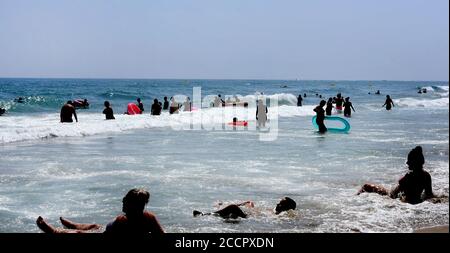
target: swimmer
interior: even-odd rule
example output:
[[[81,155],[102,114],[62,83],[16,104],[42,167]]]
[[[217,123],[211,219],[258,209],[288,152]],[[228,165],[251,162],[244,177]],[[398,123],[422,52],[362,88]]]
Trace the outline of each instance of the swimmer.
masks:
[[[154,99],[154,102],[151,108],[151,115],[160,115],[161,113],[161,109],[162,111],[161,103],[157,100],[159,99]]]
[[[327,116],[331,116],[332,114],[333,105],[333,101],[332,98],[329,98],[326,105],[326,114]]]
[[[344,116],[347,117],[351,117],[351,111],[352,109],[355,113],[355,111],[354,107],[353,107],[351,102],[349,101],[350,97],[347,97],[345,100],[344,105],[343,103],[344,109]]]
[[[105,114],[106,120],[111,120],[115,119],[112,108],[110,107],[110,103],[109,101],[105,101],[104,103],[105,109],[103,110],[103,114]]]
[[[388,94],[386,97],[386,100],[383,106],[381,107],[385,107],[386,105],[386,110],[391,110],[391,108],[395,106],[392,100]]]
[[[122,210],[125,213],[116,217],[114,221],[110,222],[106,227],[104,233],[109,234],[115,234],[128,235],[132,234],[137,235],[145,235],[149,233],[156,234],[163,234],[164,231],[154,214],[145,210],[145,206],[148,202],[151,194],[147,191],[142,189],[131,189],[122,200],[123,205]],[[36,221],[37,226],[45,233],[78,233],[99,232],[102,228],[102,226],[97,224],[84,224],[76,223],[64,218],[60,217],[60,221],[67,229],[56,228],[49,224],[40,216],[39,216]]]
[[[325,111],[323,108],[326,104],[327,103],[325,100],[321,100],[320,104],[314,109],[314,112],[316,112],[316,122],[319,127],[319,131],[320,133],[324,133],[328,130],[327,129],[324,123],[325,117]]]
[[[137,106],[138,106],[140,110],[140,114],[142,114],[144,111],[144,107],[143,103],[142,103],[140,98],[137,98],[137,102],[138,102]]]
[[[253,208],[255,204],[251,201],[247,201],[239,204],[231,204],[224,208],[214,212],[210,213],[205,213],[195,210],[193,212],[193,216],[195,217],[199,216],[212,215],[218,216],[225,219],[247,218],[249,216],[239,206],[245,206]],[[287,211],[296,209],[296,202],[292,199],[288,197],[284,197],[276,206],[273,212],[277,215]]]
[[[67,101],[67,103],[66,104],[62,106],[60,114],[60,122],[63,123],[69,123],[73,122],[72,115],[74,115],[76,122],[78,122],[77,115],[75,109],[75,108],[72,103],[72,101]]]
[[[169,108],[169,102],[167,97],[165,95],[164,99],[163,110],[168,110]]]
[[[297,100],[297,106],[301,107],[302,105],[302,103],[303,99],[301,95],[298,95]]]
[[[406,163],[410,171],[400,179],[397,186],[390,192],[386,189],[384,187],[370,184],[366,184],[359,190],[358,195],[365,192],[372,193],[377,193],[381,195],[388,195],[393,199],[401,197],[402,201],[412,204],[417,204],[429,199],[437,197],[433,194],[432,187],[432,180],[430,174],[423,169],[423,166],[425,162],[421,145],[417,146],[409,152]]]

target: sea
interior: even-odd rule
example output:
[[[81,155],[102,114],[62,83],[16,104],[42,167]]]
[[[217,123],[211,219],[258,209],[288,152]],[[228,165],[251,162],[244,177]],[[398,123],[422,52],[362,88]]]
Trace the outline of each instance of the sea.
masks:
[[[107,224],[122,212],[122,199],[131,188],[145,188],[151,195],[147,209],[154,213],[166,232],[207,233],[237,232],[300,233],[411,232],[418,228],[437,225],[449,225],[449,82],[421,81],[247,80],[91,79],[45,79],[1,78],[0,83],[0,107],[7,110],[0,118],[0,233],[37,233],[36,218],[41,216],[54,226],[61,227],[58,220],[60,216],[82,223]],[[375,194],[356,194],[363,183],[380,184],[390,190],[408,170],[405,162],[409,151],[416,146],[422,146],[425,158],[424,168],[431,174],[434,194],[444,196],[442,203],[425,202],[415,205]],[[321,100],[338,95],[350,98],[355,110],[347,120],[352,127],[349,132],[319,134],[311,122],[315,108]],[[192,217],[193,209],[211,213],[228,204],[238,203],[251,200],[255,207],[243,207],[249,218],[229,221],[213,216]],[[162,101],[165,96],[182,104],[188,96],[194,104],[194,110],[170,115],[166,110],[159,116],[149,115],[154,98]],[[90,108],[77,110],[78,123],[59,123],[60,108],[67,100],[88,99]],[[265,128],[257,128],[255,103],[259,98],[268,106],[268,121]],[[290,197],[297,202],[297,209],[276,216],[272,211],[282,197]],[[248,107],[239,106],[210,107],[215,96],[219,94],[226,100],[237,98],[248,103]],[[146,110],[140,115],[126,115],[127,105],[135,102],[140,97]],[[104,100],[111,103],[116,119],[107,121],[102,113]],[[235,117],[248,123],[247,127],[233,127],[228,124]],[[387,95],[391,95],[395,106],[388,112],[383,106]],[[299,93],[304,97],[302,106],[296,106]],[[334,116],[344,117],[333,110]],[[426,88],[426,94],[417,92]]]

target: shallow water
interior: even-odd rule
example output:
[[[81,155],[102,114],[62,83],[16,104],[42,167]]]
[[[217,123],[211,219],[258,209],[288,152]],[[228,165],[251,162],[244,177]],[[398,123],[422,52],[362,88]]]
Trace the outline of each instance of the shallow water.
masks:
[[[1,104],[10,106],[8,114],[0,118],[0,232],[39,232],[34,222],[40,214],[55,225],[60,215],[80,222],[93,222],[105,224],[121,211],[121,199],[130,188],[143,187],[151,191],[149,209],[154,212],[167,232],[409,232],[419,227],[449,223],[449,203],[434,204],[426,202],[414,206],[374,194],[355,195],[360,186],[367,182],[379,183],[389,188],[406,172],[405,159],[410,149],[420,144],[423,148],[426,161],[425,168],[432,176],[434,193],[449,196],[449,135],[448,84],[444,83],[293,81],[184,81],[187,86],[179,89],[183,81],[126,81],[115,80],[111,86],[116,93],[133,93],[133,89],[142,90],[147,108],[153,96],[163,97],[164,93],[192,95],[191,86],[201,85],[203,94],[241,94],[251,100],[256,90],[269,95],[280,94],[277,139],[269,142],[259,141],[261,133],[251,127],[246,131],[228,128],[224,130],[217,119],[205,122],[206,129],[215,124],[216,130],[174,130],[170,126],[189,126],[192,114],[199,114],[208,119],[221,113],[222,109],[203,109],[197,112],[152,117],[147,114],[133,117],[117,113],[128,101],[133,103],[134,95],[111,99],[116,112],[116,121],[104,121],[101,111],[108,80],[34,80],[0,79]],[[352,128],[348,134],[317,134],[311,125],[312,108],[320,99],[315,97],[316,92],[330,97],[340,91],[346,96],[351,96],[356,111],[349,120]],[[217,202],[230,203],[251,200],[256,204],[250,218],[233,223],[213,217],[192,218],[192,210],[211,211],[218,209]],[[88,97],[92,105],[89,110],[79,111],[80,123],[69,125],[58,124],[59,103],[76,96]],[[280,216],[273,215],[271,210],[282,196],[288,196],[297,201],[297,210]],[[46,103],[13,104],[12,99],[27,90],[27,85],[36,87],[30,96],[42,96]],[[385,96],[367,95],[378,89],[392,96],[396,105],[392,111],[381,109]],[[238,108],[233,112],[242,118],[249,117],[250,125],[254,127],[254,108]],[[73,95],[77,88],[57,89],[55,85],[77,83],[87,90],[85,94]],[[295,106],[295,94],[307,92],[308,96],[301,108]],[[429,86],[427,94],[417,94],[416,86]],[[225,112],[227,122],[233,116],[232,112]],[[136,86],[127,89],[129,82],[137,82]],[[280,84],[287,84],[289,88],[280,88]],[[32,82],[23,87],[18,84]],[[275,121],[276,115],[269,115]]]

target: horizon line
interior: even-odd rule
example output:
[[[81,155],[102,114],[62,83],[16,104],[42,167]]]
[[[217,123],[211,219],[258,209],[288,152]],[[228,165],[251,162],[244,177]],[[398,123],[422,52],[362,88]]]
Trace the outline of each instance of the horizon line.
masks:
[[[228,80],[232,81],[233,80],[237,81],[241,80],[266,81],[335,81],[339,82],[346,81],[369,81],[384,82],[382,81],[391,82],[450,82],[447,80],[411,80],[389,79],[310,79],[290,78],[284,79],[262,78],[169,78],[165,77],[161,78],[155,77],[150,78],[148,77],[141,78],[141,77],[82,77],[16,77],[10,76],[8,77],[0,76],[0,79],[56,79],[89,80],[204,80],[218,80],[216,81],[224,80],[224,81]]]

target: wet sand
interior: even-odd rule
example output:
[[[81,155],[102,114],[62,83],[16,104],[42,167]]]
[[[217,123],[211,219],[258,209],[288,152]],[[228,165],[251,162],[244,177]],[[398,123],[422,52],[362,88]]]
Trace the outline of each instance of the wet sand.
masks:
[[[440,226],[428,227],[415,230],[414,233],[449,233],[449,225],[444,225]]]

